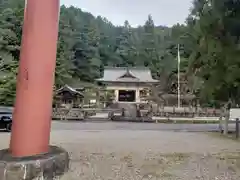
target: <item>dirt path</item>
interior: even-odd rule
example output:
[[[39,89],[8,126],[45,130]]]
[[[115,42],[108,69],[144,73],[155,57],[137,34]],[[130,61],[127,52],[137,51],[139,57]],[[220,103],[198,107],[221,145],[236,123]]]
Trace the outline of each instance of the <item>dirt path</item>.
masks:
[[[52,144],[58,145],[63,147],[70,152],[71,160],[70,169],[68,173],[61,178],[61,180],[143,180],[147,179],[158,180],[224,180],[240,180],[240,174],[240,144],[235,141],[213,137],[206,134],[181,132],[155,131],[85,131],[59,130],[52,132]],[[8,134],[0,134],[0,142],[1,148],[7,147],[8,143]]]

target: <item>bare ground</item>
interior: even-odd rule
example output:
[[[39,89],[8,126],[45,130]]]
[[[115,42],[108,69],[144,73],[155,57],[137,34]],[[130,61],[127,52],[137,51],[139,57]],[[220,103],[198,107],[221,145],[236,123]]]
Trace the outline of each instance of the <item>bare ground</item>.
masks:
[[[164,131],[120,131],[122,130],[94,131],[58,130],[52,132],[52,144],[64,147],[70,153],[71,159],[70,169],[68,173],[63,176],[60,180],[151,180],[228,180],[240,180],[240,146],[239,142],[231,140],[218,138],[207,134],[199,133],[176,132]],[[7,147],[9,136],[8,134],[0,134],[0,144],[1,148]]]

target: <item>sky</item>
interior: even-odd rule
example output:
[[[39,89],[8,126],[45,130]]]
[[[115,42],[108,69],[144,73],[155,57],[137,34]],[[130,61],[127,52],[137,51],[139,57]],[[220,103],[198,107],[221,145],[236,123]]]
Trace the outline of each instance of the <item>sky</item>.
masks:
[[[155,25],[171,26],[177,23],[184,23],[186,18],[189,14],[189,10],[192,4],[192,0],[61,0],[61,3],[67,6],[73,5],[80,8],[84,11],[90,12],[95,16],[99,15],[105,17],[115,25],[123,25],[124,21],[128,20],[131,25],[134,26],[143,25],[147,19],[148,14],[152,15]]]

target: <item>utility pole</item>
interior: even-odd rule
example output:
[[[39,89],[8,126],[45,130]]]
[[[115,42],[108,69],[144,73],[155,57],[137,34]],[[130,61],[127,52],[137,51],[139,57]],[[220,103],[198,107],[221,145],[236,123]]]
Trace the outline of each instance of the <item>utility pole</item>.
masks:
[[[179,43],[178,46],[178,58],[177,56],[178,64],[178,109],[181,105],[181,99],[180,84],[180,60],[181,62],[180,57],[180,52]]]

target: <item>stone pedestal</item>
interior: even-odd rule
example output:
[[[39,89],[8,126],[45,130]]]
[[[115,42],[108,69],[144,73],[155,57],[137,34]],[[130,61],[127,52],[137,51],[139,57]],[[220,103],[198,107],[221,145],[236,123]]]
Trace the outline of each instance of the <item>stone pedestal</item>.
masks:
[[[28,157],[24,157],[20,158],[16,157],[12,157],[8,149],[2,150],[0,152],[0,180],[52,180],[61,176],[66,172],[68,171],[69,165],[69,156],[67,152],[63,149],[55,146],[50,146],[50,148],[49,153],[34,156]]]

